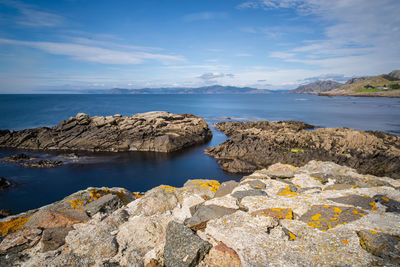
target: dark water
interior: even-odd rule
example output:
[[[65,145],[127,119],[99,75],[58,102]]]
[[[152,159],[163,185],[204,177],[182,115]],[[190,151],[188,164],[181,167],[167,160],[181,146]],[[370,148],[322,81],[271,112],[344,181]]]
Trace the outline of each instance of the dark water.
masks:
[[[299,120],[323,127],[346,127],[364,130],[379,130],[400,135],[400,99],[379,98],[329,97],[289,94],[273,94],[271,95],[0,95],[0,129],[21,129],[42,126],[55,126],[59,121],[83,112],[91,116],[120,114],[127,116],[140,112],[160,110],[176,113],[191,113],[205,118],[209,125],[221,120],[217,117],[229,117],[235,120]],[[218,144],[226,139],[224,135],[213,130],[214,138],[207,144],[188,149],[178,153],[168,154],[136,152],[122,153],[80,153],[81,161],[68,160],[64,166],[47,169],[38,169],[21,167],[14,163],[0,162],[0,175],[14,182],[18,185],[0,193],[0,208],[8,208],[16,212],[39,207],[60,199],[78,190],[93,186],[115,186],[124,187],[132,191],[144,191],[160,184],[180,186],[188,179],[195,178],[216,179],[220,181],[239,179],[240,175],[234,175],[223,172],[217,164],[215,159],[209,157],[202,152],[205,147]],[[38,157],[58,159],[61,153],[36,152],[28,151],[27,154]],[[0,149],[0,158],[22,151]]]

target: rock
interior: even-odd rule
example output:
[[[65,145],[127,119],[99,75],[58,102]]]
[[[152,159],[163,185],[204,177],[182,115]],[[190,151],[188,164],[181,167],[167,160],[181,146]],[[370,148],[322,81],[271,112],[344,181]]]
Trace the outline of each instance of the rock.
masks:
[[[25,161],[33,159],[34,158],[32,158],[25,154],[21,153],[18,154],[12,155],[11,155],[5,158],[5,161],[14,162]]]
[[[309,226],[317,229],[322,231],[326,231],[335,227],[342,224],[346,224],[353,221],[358,220],[367,214],[365,211],[359,209],[348,207],[339,206],[321,205],[313,205],[308,211],[299,218],[299,220],[305,222]]]
[[[41,245],[41,251],[44,252],[55,250],[59,248],[61,246],[65,244],[65,237],[67,236],[68,232],[72,230],[72,228],[50,228],[44,230],[42,236],[40,243]]]
[[[44,168],[50,168],[59,166],[63,165],[63,163],[62,161],[46,160],[40,160],[36,161],[29,161],[20,163],[21,166],[27,167]]]
[[[8,209],[0,209],[0,219],[7,217],[11,215],[13,215],[12,211]]]
[[[370,253],[387,261],[386,264],[400,265],[400,249],[399,245],[400,241],[400,236],[395,236],[377,232],[372,230],[362,230],[357,232],[360,239],[360,243],[363,248]]]
[[[356,186],[347,184],[332,184],[334,185],[329,185],[324,188],[323,190],[346,190],[354,188],[356,188]]]
[[[253,216],[267,216],[275,218],[276,220],[287,219],[292,219],[294,218],[292,209],[288,208],[270,208],[266,209],[258,210],[250,213]]]
[[[154,215],[161,214],[167,211],[172,210],[177,206],[178,202],[177,196],[175,195],[174,190],[176,188],[169,186],[161,186],[154,188],[145,193],[144,197],[141,198],[129,204],[127,209],[128,213],[132,216],[141,215],[149,216]]]
[[[24,230],[9,234],[4,238],[0,244],[0,254],[5,253],[14,253],[19,252],[27,248],[29,248],[35,245],[39,242],[41,233],[42,233],[42,230],[35,228],[32,228],[28,229],[24,229]]]
[[[384,195],[375,195],[373,198],[382,205],[386,207],[386,212],[391,212],[400,213],[400,202],[395,200],[391,199]]]
[[[243,211],[239,211],[219,219],[209,221],[205,230],[205,233],[217,241],[222,242],[227,246],[235,250],[238,255],[243,266],[270,266],[268,256],[271,250],[267,245],[270,241],[270,237],[267,231],[277,226],[278,222],[274,218],[261,216],[255,217]]]
[[[34,213],[24,225],[23,228],[40,228],[44,229],[55,228],[68,228],[75,224],[87,221],[89,218],[84,211],[69,211],[61,212],[46,210],[39,210],[38,212]]]
[[[267,194],[266,192],[259,189],[250,189],[252,190],[236,191],[230,195],[234,196],[233,197],[237,198],[238,202],[240,203],[242,199],[248,196],[267,196]]]
[[[194,230],[198,230],[203,229],[205,228],[206,224],[209,220],[219,218],[229,214],[231,214],[237,211],[238,210],[234,209],[213,205],[202,205],[197,208],[197,209],[192,217],[186,220],[185,221],[185,225],[190,228]]]
[[[117,195],[107,194],[92,202],[87,205],[84,209],[87,213],[91,216],[99,212],[106,213],[111,213],[117,209],[123,206],[124,204]]]
[[[204,257],[209,251],[212,247],[211,244],[203,240],[193,232],[193,231],[181,224],[171,221],[168,225],[167,229],[166,238],[166,243],[164,253],[164,259],[166,267],[196,266]]]
[[[127,117],[118,116],[96,117],[90,117],[86,114],[80,113],[70,119],[62,121],[56,126],[50,128],[46,127],[42,127],[18,131],[6,132],[0,136],[0,147],[10,147],[14,148],[48,150],[99,151],[145,151],[170,152],[182,149],[186,147],[205,142],[211,138],[212,134],[207,124],[203,119],[190,114],[174,114],[166,112],[149,112]]]
[[[286,178],[290,178],[294,177],[294,173],[295,169],[293,166],[279,163],[277,163],[268,167],[268,168],[265,173],[272,178],[281,178],[285,179]]]
[[[218,164],[220,164],[223,170],[233,173],[247,173],[255,171],[255,170],[259,168],[255,165],[245,161],[237,159],[233,159],[235,160],[220,160],[219,159]]]
[[[221,197],[231,193],[232,191],[239,183],[235,181],[231,180],[232,181],[229,181],[222,183],[215,195],[214,197]]]
[[[75,225],[76,230],[73,230],[69,232],[65,239],[65,242],[73,254],[74,254],[81,258],[97,260],[100,259],[107,259],[112,257],[116,255],[118,251],[118,244],[115,235],[110,234],[117,229],[114,225],[107,223],[107,220],[101,221],[100,217],[89,221],[88,223],[80,225]]]
[[[157,247],[162,251],[164,247],[167,225],[172,220],[172,216],[164,214],[160,215],[155,215],[150,217],[142,216],[136,216],[132,217],[126,222],[119,227],[119,231],[116,237],[116,239],[119,245],[119,257],[122,265],[132,265],[136,264],[138,265],[143,264],[145,255],[150,251]]]
[[[291,121],[273,122],[262,121],[260,122],[223,122],[217,123],[216,128],[230,137],[216,147],[210,147],[205,150],[207,154],[216,158],[224,170],[232,172],[251,172],[256,169],[262,169],[279,162],[300,166],[312,160],[329,161],[355,168],[361,173],[366,173],[378,176],[386,176],[396,179],[400,179],[400,136],[379,132],[366,132],[343,128],[321,128],[311,131],[305,129],[311,128],[304,123]]]
[[[2,177],[0,177],[0,191],[1,191],[11,186],[12,184],[11,182]]]
[[[212,248],[209,253],[209,254],[206,258],[206,264],[208,264],[208,266],[221,267],[242,267],[241,262],[239,257],[235,250],[227,246],[223,243],[220,243]]]
[[[348,195],[350,196],[346,196],[337,198],[329,198],[329,200],[339,203],[355,206],[367,210],[376,210],[375,200],[374,199],[367,196],[352,195]]]
[[[247,181],[242,184],[248,184],[251,188],[256,189],[264,189],[266,188],[266,184],[263,182],[259,180],[249,180],[251,181]]]

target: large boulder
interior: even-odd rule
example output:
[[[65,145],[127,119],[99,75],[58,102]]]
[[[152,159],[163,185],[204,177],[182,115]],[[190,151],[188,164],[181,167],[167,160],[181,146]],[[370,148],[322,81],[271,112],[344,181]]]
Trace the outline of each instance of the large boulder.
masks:
[[[147,113],[137,114],[130,117],[125,117],[118,115],[103,117],[90,117],[86,114],[80,113],[73,117],[62,121],[56,126],[50,128],[46,127],[42,127],[17,131],[9,131],[0,136],[0,147],[6,147],[30,149],[51,150],[114,151],[143,151],[172,152],[196,144],[203,143],[211,138],[212,134],[207,124],[202,118],[189,114],[174,114],[166,112],[149,112]]]

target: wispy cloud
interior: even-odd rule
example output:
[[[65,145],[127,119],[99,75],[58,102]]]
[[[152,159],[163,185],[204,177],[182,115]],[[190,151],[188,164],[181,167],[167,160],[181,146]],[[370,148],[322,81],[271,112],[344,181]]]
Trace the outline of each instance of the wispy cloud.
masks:
[[[282,52],[276,51],[278,52],[271,52],[269,55],[269,57],[273,58],[286,59],[291,58],[295,56],[296,55],[292,53]]]
[[[142,63],[146,60],[155,60],[165,64],[169,64],[175,62],[182,62],[186,60],[183,56],[168,55],[137,51],[130,51],[118,50],[107,48],[72,43],[42,42],[23,41],[8,39],[0,39],[0,43],[3,44],[25,46],[35,48],[51,54],[68,56],[76,60],[105,64],[122,64],[120,65],[138,64]]]
[[[254,56],[252,54],[248,53],[238,53],[234,55],[237,57],[249,57]]]
[[[235,76],[232,74],[226,74],[219,72],[216,72],[212,73],[205,73],[199,76],[198,78],[199,78],[206,81],[213,80],[218,79],[216,78],[220,78],[227,77],[232,78]]]
[[[188,22],[197,21],[211,20],[220,19],[224,19],[228,18],[228,14],[224,12],[200,12],[198,13],[194,13],[188,14],[183,17],[183,20]]]
[[[354,0],[322,1],[310,0],[253,0],[244,2],[237,7],[241,9],[258,8],[269,10],[274,9],[291,8],[296,10],[299,17],[306,16],[311,16],[323,25],[323,37],[318,40],[309,40],[294,48],[269,54],[273,57],[280,58],[286,62],[299,63],[316,66],[324,69],[326,73],[347,73],[351,75],[383,73],[399,67],[400,58],[400,50],[397,46],[400,42],[400,17],[397,12],[400,8],[400,2],[396,0],[370,0],[366,1]]]
[[[15,23],[21,26],[34,27],[51,27],[60,26],[65,23],[65,19],[61,16],[57,15],[57,14],[41,10],[37,6],[33,5],[29,5],[18,1],[10,0],[0,0],[0,4],[2,4],[18,10],[19,13],[13,20]]]

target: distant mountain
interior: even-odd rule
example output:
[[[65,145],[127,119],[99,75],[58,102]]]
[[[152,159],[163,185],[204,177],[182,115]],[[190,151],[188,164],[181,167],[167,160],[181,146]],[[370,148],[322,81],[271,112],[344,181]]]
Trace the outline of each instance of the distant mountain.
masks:
[[[201,87],[195,88],[191,88],[179,87],[175,88],[171,87],[163,88],[151,88],[135,89],[131,89],[113,88],[108,91],[109,94],[268,94],[273,91],[259,89],[248,87],[223,86],[219,85],[214,85],[212,86]]]
[[[321,92],[320,95],[331,96],[341,95],[348,96],[371,96],[394,97],[400,97],[400,70],[394,70],[388,74],[384,74],[376,76],[370,77],[366,77],[354,78],[348,81],[340,87],[330,91],[325,92]]]
[[[337,88],[343,85],[343,84],[330,80],[324,81],[319,80],[312,83],[300,86],[297,88],[289,92],[292,93],[311,94],[317,94],[323,92],[329,91]]]

